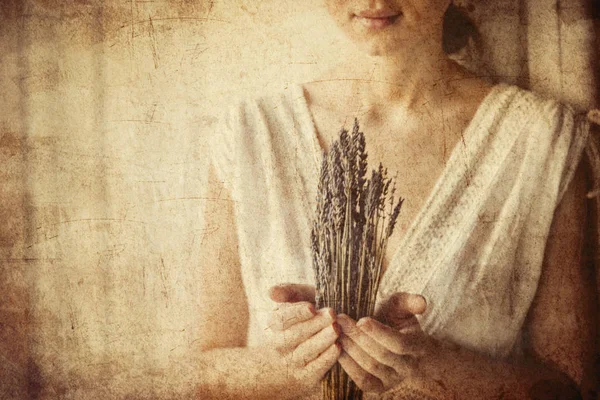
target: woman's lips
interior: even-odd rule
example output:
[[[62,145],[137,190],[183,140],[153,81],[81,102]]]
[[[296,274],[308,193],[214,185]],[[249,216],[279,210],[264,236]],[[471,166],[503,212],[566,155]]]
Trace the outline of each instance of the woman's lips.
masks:
[[[391,15],[383,16],[369,16],[362,14],[364,15],[357,15],[355,16],[361,24],[369,29],[379,30],[384,28],[394,23],[398,18],[400,14]]]

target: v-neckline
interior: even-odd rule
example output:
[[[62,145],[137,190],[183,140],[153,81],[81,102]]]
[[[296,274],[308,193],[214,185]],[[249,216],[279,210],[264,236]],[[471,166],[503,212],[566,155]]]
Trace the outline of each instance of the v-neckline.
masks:
[[[454,146],[447,161],[429,194],[415,215],[408,228],[398,242],[398,246],[391,257],[383,275],[381,283],[388,278],[392,272],[388,272],[398,261],[407,243],[418,231],[422,230],[424,222],[429,220],[428,224],[433,224],[436,213],[431,206],[443,187],[443,185],[461,153],[461,149],[469,149],[473,140],[477,139],[477,129],[490,107],[502,90],[511,86],[503,83],[498,83],[493,85],[483,98],[477,108],[470,121],[463,130],[461,137]],[[300,83],[295,83],[292,88],[298,93],[295,97],[300,102],[301,110],[307,119],[306,124],[310,131],[310,140],[313,151],[313,177],[317,177],[321,164],[321,158],[324,151],[320,143],[313,114],[309,107],[304,86]],[[427,213],[433,213],[432,218],[425,218]]]

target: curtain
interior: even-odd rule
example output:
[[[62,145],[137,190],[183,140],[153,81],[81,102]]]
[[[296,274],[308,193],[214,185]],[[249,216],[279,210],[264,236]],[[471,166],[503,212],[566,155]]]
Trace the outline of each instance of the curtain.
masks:
[[[7,0],[0,7],[0,166],[0,397],[15,399],[44,398],[167,398],[191,396],[197,377],[195,342],[201,322],[196,316],[200,260],[199,245],[214,227],[205,226],[201,217],[208,198],[205,191],[206,140],[218,114],[232,97],[280,89],[288,83],[308,81],[352,52],[339,44],[343,40],[315,1],[269,0],[188,1],[96,0],[65,2],[58,0]],[[509,0],[458,2],[474,20],[481,33],[480,53],[470,61],[482,74],[533,89],[575,104],[583,110],[595,107],[597,58],[593,15],[596,11],[582,0]]]

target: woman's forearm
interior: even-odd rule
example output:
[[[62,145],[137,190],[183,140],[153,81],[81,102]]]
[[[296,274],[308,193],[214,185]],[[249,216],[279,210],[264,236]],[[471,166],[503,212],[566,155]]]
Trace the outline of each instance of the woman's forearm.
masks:
[[[274,389],[268,385],[264,378],[268,372],[269,364],[261,361],[263,358],[257,348],[239,347],[237,348],[220,348],[204,351],[201,356],[200,363],[201,375],[197,398],[202,400],[223,399],[267,399]]]
[[[537,364],[519,364],[490,358],[466,349],[457,347],[443,351],[444,357],[434,364],[424,366],[425,376],[407,379],[405,383],[392,392],[399,395],[405,391],[409,394],[421,393],[419,398],[444,399],[534,399],[538,400],[551,399],[569,400],[580,398],[577,389],[566,376]],[[202,372],[197,397],[204,400],[221,399],[268,399],[275,398],[282,399],[286,394],[286,387],[278,387],[264,377],[271,377],[279,371],[269,371],[270,365],[264,361],[260,349],[243,347],[244,348],[221,348],[203,352],[200,363]],[[289,398],[293,398],[294,393],[288,393]]]
[[[467,349],[454,346],[450,348],[445,346],[444,360],[433,365],[426,366],[427,380],[432,385],[437,386],[433,392],[446,394],[442,398],[473,399],[534,399],[538,400],[549,399],[571,400],[581,398],[576,386],[566,375],[536,363],[519,363],[494,359]]]
[[[308,374],[303,375],[298,373],[293,365],[288,365],[282,356],[278,356],[265,347],[238,347],[236,348],[218,348],[203,351],[200,358],[200,381],[196,398],[203,400],[237,400],[241,399],[256,400],[286,400],[305,399],[317,392],[319,388],[318,382]]]

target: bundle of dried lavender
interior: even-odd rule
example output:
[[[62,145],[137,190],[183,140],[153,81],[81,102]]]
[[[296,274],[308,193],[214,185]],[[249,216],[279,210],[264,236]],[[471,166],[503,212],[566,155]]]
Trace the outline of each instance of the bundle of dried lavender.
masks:
[[[313,261],[316,285],[316,308],[331,307],[338,313],[344,313],[356,320],[373,315],[376,297],[382,274],[382,269],[387,242],[393,230],[403,202],[401,198],[395,203],[395,183],[387,177],[387,170],[380,164],[378,169],[373,171],[367,180],[367,157],[364,134],[359,131],[359,124],[355,118],[352,134],[342,128],[339,139],[333,143],[329,152],[323,155],[317,194],[317,205],[311,234]],[[322,381],[323,398],[328,400],[361,399],[363,394],[337,363]]]

